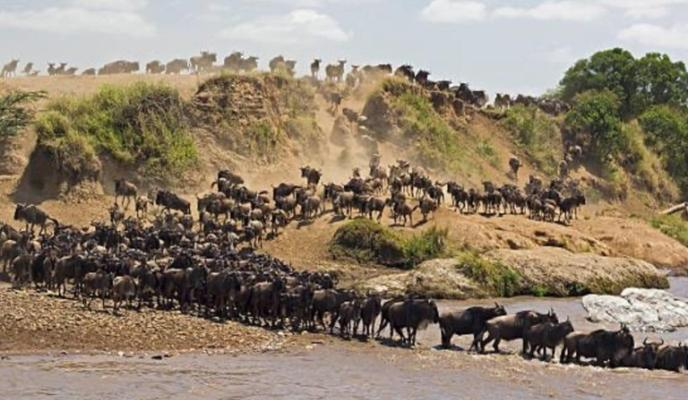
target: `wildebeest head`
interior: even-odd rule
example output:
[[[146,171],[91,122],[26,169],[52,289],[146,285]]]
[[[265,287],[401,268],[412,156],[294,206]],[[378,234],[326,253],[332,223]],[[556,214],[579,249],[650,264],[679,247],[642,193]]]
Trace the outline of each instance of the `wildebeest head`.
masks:
[[[156,205],[162,205],[164,204],[166,195],[164,191],[161,190],[156,193],[155,202]]]
[[[15,220],[19,220],[23,218],[24,212],[26,208],[26,205],[22,203],[17,203],[16,206],[15,210],[14,217]]]
[[[495,307],[491,308],[492,313],[494,317],[498,316],[502,316],[507,314],[504,306],[499,304],[495,302]]]

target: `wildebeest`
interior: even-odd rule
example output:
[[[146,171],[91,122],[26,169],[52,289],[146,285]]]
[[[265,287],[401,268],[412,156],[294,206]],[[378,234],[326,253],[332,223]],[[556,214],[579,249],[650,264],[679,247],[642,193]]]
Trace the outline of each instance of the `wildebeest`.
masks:
[[[349,292],[342,291],[334,289],[324,289],[320,290],[316,290],[313,294],[311,313],[312,326],[314,326],[317,321],[325,328],[324,316],[329,313],[330,317],[330,321],[329,326],[330,332],[333,332],[334,327],[339,317],[340,305],[345,302],[353,299],[353,295]]]
[[[439,323],[439,314],[437,306],[433,300],[408,298],[403,301],[391,304],[387,312],[387,317],[392,330],[396,332],[401,338],[401,343],[411,346],[415,346],[416,342],[416,336],[418,329],[425,329],[428,324]],[[403,328],[406,328],[406,337],[403,333]]]
[[[59,222],[55,219],[50,217],[45,211],[34,205],[29,204],[29,205],[20,203],[16,205],[14,216],[15,220],[26,222],[27,230],[33,233],[34,225],[39,225],[40,227],[39,235],[43,233],[48,222],[52,222],[55,226],[59,226]]]
[[[680,343],[676,346],[661,346],[657,351],[655,368],[670,371],[679,372],[681,368],[688,370],[688,346]]]
[[[344,302],[340,305],[338,317],[340,329],[340,336],[348,338],[357,334],[358,327],[361,317],[361,305],[359,299],[353,299],[353,300]]]
[[[83,278],[83,304],[89,308],[94,297],[100,297],[102,302],[102,308],[105,308],[106,299],[112,287],[112,275],[101,270],[97,270],[99,271],[86,273]]]
[[[135,298],[137,291],[136,283],[131,276],[126,275],[124,276],[119,276],[114,278],[112,285],[112,289],[113,309],[115,313],[118,309],[120,304],[125,300],[131,309],[133,299]]]
[[[634,340],[629,330],[626,326],[622,326],[620,330],[616,331],[612,331],[601,329],[588,333],[573,332],[566,336],[560,359],[563,362],[569,362],[574,358],[579,364],[581,357],[594,358],[598,365],[607,365],[613,368],[619,365],[621,361],[633,351],[634,347]]]
[[[452,335],[458,335],[473,334],[473,344],[471,350],[475,345],[477,336],[485,329],[486,322],[491,319],[500,316],[506,315],[506,309],[501,305],[496,302],[494,307],[480,307],[482,306],[471,307],[462,311],[441,314],[439,322],[441,334],[441,343],[444,348],[449,348],[451,344]]]
[[[161,61],[155,60],[146,64],[146,73],[149,74],[160,74],[164,72],[165,72],[165,65],[160,62]]]
[[[125,209],[127,209],[132,199],[136,198],[138,190],[135,184],[125,179],[121,178],[119,179],[115,179],[115,204],[118,204],[118,198],[121,197],[123,198],[123,205]]]
[[[620,361],[620,366],[627,367],[647,369],[654,369],[657,361],[657,354],[660,347],[664,344],[663,340],[659,343],[649,342],[646,337],[641,347],[637,347]]]
[[[190,62],[191,68],[195,70],[197,73],[206,72],[212,69],[213,63],[217,61],[217,54],[206,51],[202,51],[200,56],[195,56],[191,57]]]
[[[301,177],[306,179],[308,186],[314,185],[318,185],[322,176],[322,171],[318,169],[309,166],[305,166],[300,168],[301,172]]]
[[[362,333],[365,337],[369,337],[373,334],[375,322],[377,318],[381,312],[381,297],[377,294],[370,295],[362,302],[361,309],[361,321],[363,325],[363,329]]]
[[[536,351],[541,352],[541,359],[547,360],[547,349],[551,349],[553,357],[557,346],[562,343],[565,337],[574,330],[571,322],[568,318],[565,322],[561,323],[546,322],[534,325],[526,329],[524,335],[524,342],[530,347],[528,356],[533,357]]]
[[[188,61],[184,59],[175,59],[168,62],[165,66],[165,74],[179,74],[184,71],[188,71],[190,67]]]
[[[321,59],[314,59],[310,66],[311,74],[312,79],[317,79],[319,74]]]
[[[0,73],[0,77],[5,78],[11,77],[16,75],[16,70],[18,66],[19,61],[18,59],[14,59],[9,62],[3,66],[2,70]]]
[[[191,209],[190,202],[169,191],[165,190],[161,190],[157,192],[155,202],[156,205],[162,206],[165,211],[176,210],[188,215],[192,214],[191,213]]]
[[[512,315],[506,315],[497,317],[490,320],[486,323],[485,328],[478,336],[473,344],[480,352],[484,352],[485,347],[489,342],[494,341],[493,347],[495,352],[499,352],[499,343],[503,340],[508,340],[523,339],[523,353],[527,348],[527,341],[524,337],[525,331],[531,326],[546,322],[558,323],[558,318],[552,309],[546,314],[539,313],[531,310],[525,310]],[[487,332],[487,338],[483,337]]]
[[[347,61],[345,60],[339,60],[337,65],[332,65],[334,64],[327,65],[325,70],[326,74],[326,78],[331,81],[341,82],[343,78],[344,72],[344,67]]]

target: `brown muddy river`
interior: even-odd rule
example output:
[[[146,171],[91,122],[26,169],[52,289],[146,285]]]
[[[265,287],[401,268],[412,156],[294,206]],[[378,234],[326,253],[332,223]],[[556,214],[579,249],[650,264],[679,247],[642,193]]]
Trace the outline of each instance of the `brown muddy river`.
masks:
[[[688,374],[622,369],[613,370],[524,360],[515,355],[473,355],[458,349],[469,344],[468,338],[454,339],[457,349],[440,351],[433,347],[439,343],[439,330],[434,326],[419,334],[419,347],[411,350],[355,341],[325,340],[325,343],[276,352],[235,356],[225,355],[185,354],[154,361],[149,356],[133,357],[78,355],[40,355],[12,356],[0,361],[0,399],[187,399],[192,398],[215,399],[446,399],[451,398],[476,399],[688,399]],[[562,319],[569,315],[577,328],[583,330],[599,326],[586,321],[579,299],[553,299],[517,298],[503,301],[510,313],[528,308],[544,311],[551,305]],[[671,292],[688,297],[688,279],[674,279]],[[440,304],[441,311],[461,308],[482,302],[444,302]],[[688,329],[662,335],[671,341],[688,340]],[[517,351],[520,341],[505,346],[506,350]]]

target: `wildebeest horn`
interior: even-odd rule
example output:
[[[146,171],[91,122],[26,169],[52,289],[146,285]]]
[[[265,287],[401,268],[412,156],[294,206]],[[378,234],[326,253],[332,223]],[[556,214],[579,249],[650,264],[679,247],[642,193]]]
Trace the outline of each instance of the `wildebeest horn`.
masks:
[[[663,338],[660,338],[661,342],[659,345],[661,346],[662,345],[665,343]],[[679,348],[681,344],[679,342]]]
[[[646,346],[648,341],[648,337],[645,337],[644,341],[643,339],[643,345]]]

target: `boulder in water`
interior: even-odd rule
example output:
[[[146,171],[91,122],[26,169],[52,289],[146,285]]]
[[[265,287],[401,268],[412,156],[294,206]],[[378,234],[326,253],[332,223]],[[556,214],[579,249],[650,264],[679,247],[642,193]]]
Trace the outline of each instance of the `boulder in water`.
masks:
[[[680,298],[664,290],[650,289],[627,288],[619,296],[597,295],[588,295],[583,297],[582,303],[588,314],[588,319],[593,322],[610,322],[626,324],[631,330],[645,332],[665,332],[688,326],[688,299]]]

